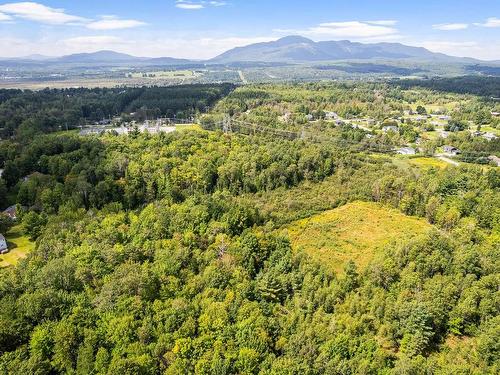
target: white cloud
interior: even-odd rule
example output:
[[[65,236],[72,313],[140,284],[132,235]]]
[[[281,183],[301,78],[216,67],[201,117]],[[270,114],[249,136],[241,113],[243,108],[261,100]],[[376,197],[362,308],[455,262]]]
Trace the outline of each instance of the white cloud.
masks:
[[[446,31],[450,31],[467,29],[469,25],[465,23],[445,23],[443,24],[437,24],[433,25],[433,29]]]
[[[207,7],[218,7],[226,5],[227,3],[223,1],[215,1],[217,0],[207,1],[179,0],[177,0],[175,6],[178,8],[188,10],[198,10],[203,9]]]
[[[393,26],[397,24],[399,22],[395,20],[380,20],[376,21],[362,21],[369,24],[387,26]]]
[[[432,40],[428,41],[423,41],[411,43],[410,44],[426,48],[433,52],[438,52],[447,54],[453,56],[470,57],[485,60],[496,60],[500,59],[500,52],[494,43],[482,43],[475,41],[453,41]]]
[[[87,52],[89,49],[94,50],[98,50],[103,49],[102,47],[106,47],[120,45],[127,43],[119,37],[111,36],[81,36],[79,37],[75,37],[64,39],[59,42],[60,45],[83,52]]]
[[[110,30],[131,28],[145,25],[145,23],[137,20],[125,19],[120,19],[115,16],[104,16],[97,20],[93,20],[74,15],[68,14],[62,9],[51,8],[39,3],[31,2],[21,2],[17,3],[9,3],[0,5],[0,21],[10,21],[16,18],[20,18],[45,24],[58,25],[74,25],[85,26],[90,29],[95,30]]]
[[[85,18],[65,13],[64,9],[59,9],[53,8],[34,2],[20,2],[16,3],[8,3],[0,5],[0,12],[8,15],[12,17],[20,18],[38,22],[57,25],[68,24],[76,24],[89,21]]]
[[[189,10],[195,10],[202,9],[205,7],[201,4],[183,3],[177,3],[176,6],[177,8]]]
[[[125,19],[120,19],[114,16],[103,16],[101,20],[93,21],[87,24],[86,23],[86,27],[93,30],[109,30],[124,29],[133,28],[146,25],[146,23],[137,20]]]
[[[55,56],[86,52],[95,52],[101,50],[112,50],[137,56],[160,57],[173,57],[195,59],[209,59],[232,48],[260,42],[276,40],[276,37],[257,37],[253,38],[237,37],[210,37],[200,38],[195,36],[191,37],[175,37],[171,35],[158,35],[154,38],[145,39],[141,38],[129,38],[104,35],[89,35],[69,37],[65,39],[49,39],[31,40],[15,38],[0,37],[0,56],[7,57],[15,57],[36,54]]]
[[[366,39],[375,40],[378,38],[385,39],[397,38],[399,36],[399,32],[396,28],[388,26],[389,24],[393,25],[397,21],[391,21],[384,20],[380,21],[357,21],[335,22],[322,23],[316,26],[301,30],[295,29],[276,29],[274,32],[290,34],[298,34],[311,37],[322,38],[346,38],[362,40]]]
[[[7,21],[11,21],[12,19],[12,17],[4,13],[1,13],[0,11],[0,22]]]
[[[473,25],[479,26],[491,28],[496,28],[500,27],[500,19],[495,17],[491,17],[487,19],[485,23],[476,23]]]

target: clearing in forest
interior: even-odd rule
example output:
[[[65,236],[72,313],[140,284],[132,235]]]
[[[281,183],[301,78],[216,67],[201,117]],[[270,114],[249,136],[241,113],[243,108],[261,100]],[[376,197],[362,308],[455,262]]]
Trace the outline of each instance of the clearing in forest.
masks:
[[[7,242],[8,246],[10,250],[7,254],[0,255],[0,268],[9,266],[17,264],[18,260],[26,257],[27,253],[35,247],[35,243],[29,240],[29,238],[24,232],[21,225],[16,225],[9,230],[5,235]]]
[[[357,201],[295,222],[288,226],[287,230],[294,249],[303,250],[314,259],[330,267],[337,272],[342,272],[345,263],[352,259],[361,271],[385,245],[393,241],[403,240],[427,232],[432,226],[423,219],[407,216],[396,210],[376,203]]]

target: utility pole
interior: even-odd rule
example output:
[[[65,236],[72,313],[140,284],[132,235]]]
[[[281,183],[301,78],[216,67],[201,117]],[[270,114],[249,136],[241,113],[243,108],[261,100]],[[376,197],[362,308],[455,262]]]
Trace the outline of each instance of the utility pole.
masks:
[[[228,115],[226,115],[223,120],[222,127],[223,125],[223,132],[226,133],[232,132],[231,121],[231,117]]]

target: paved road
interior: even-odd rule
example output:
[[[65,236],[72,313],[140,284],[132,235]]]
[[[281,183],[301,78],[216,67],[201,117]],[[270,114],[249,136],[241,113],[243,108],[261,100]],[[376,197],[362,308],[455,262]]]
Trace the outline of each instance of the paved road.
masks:
[[[240,78],[244,84],[247,84],[248,82],[244,76],[243,72],[240,69],[238,72]]]

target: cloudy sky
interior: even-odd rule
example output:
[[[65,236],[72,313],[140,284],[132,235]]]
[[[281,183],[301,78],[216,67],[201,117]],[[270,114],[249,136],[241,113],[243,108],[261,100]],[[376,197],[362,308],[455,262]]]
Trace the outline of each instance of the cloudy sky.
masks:
[[[458,56],[467,56],[488,60],[500,60],[500,0],[422,0],[415,2],[400,0],[215,0],[82,0],[23,2],[4,2],[0,0],[0,56],[9,57],[39,54],[52,56],[109,49],[139,56],[166,56],[201,59],[213,57],[230,48],[256,42],[273,40],[286,35],[299,34],[317,41],[346,39],[364,42],[396,42],[425,47],[433,51]]]

